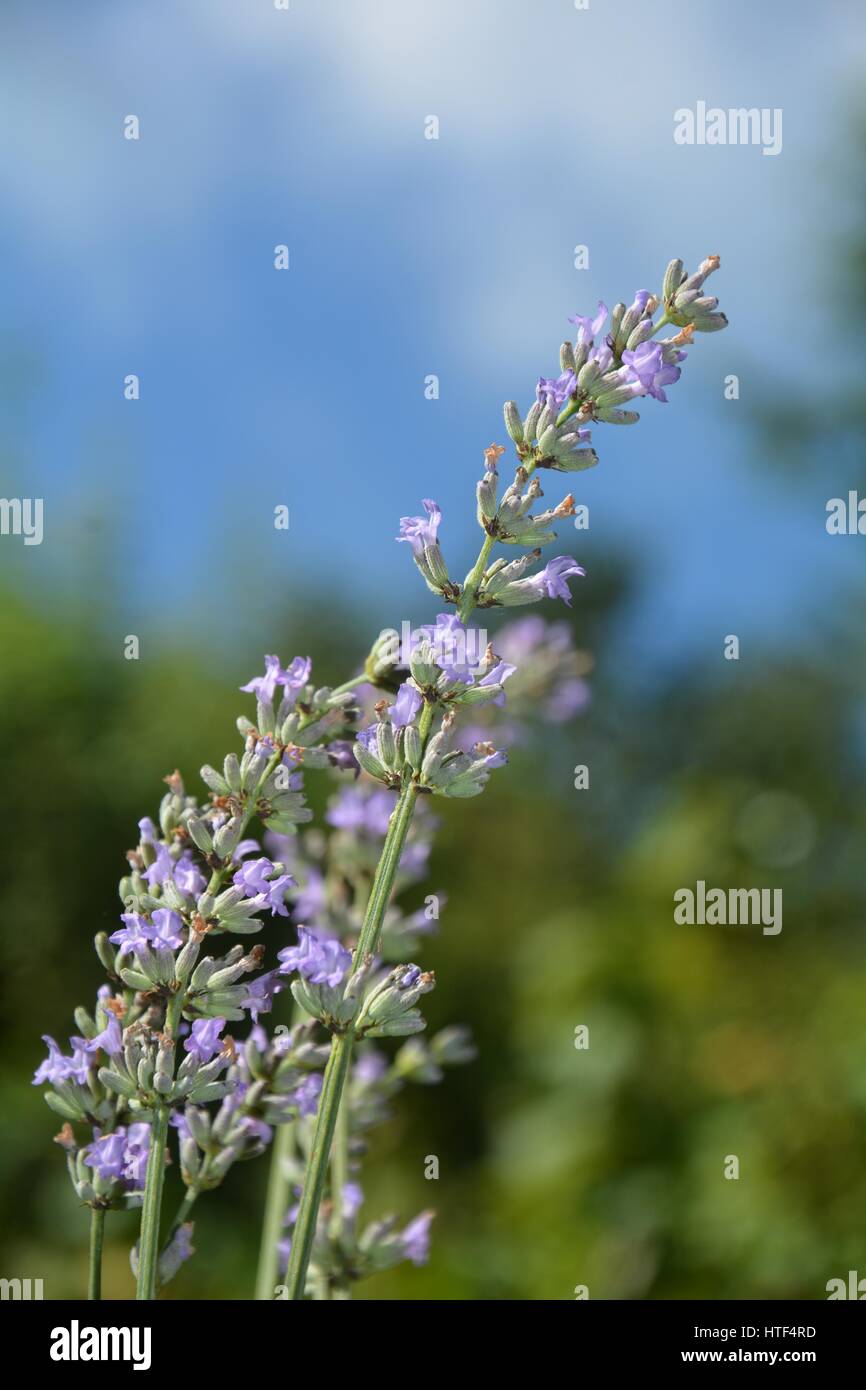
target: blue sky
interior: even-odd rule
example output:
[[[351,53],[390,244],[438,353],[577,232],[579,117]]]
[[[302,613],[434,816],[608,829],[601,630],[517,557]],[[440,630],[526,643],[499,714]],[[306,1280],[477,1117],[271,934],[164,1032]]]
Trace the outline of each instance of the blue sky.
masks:
[[[94,525],[118,558],[116,605],[125,632],[153,623],[234,623],[250,583],[300,599],[313,581],[369,602],[375,625],[428,614],[404,548],[393,544],[397,518],[431,495],[444,507],[444,550],[461,577],[477,550],[473,495],[484,446],[502,438],[501,401],[529,403],[537,375],[553,373],[569,315],[657,286],[668,258],[723,255],[713,285],[732,321],[726,333],[700,338],[667,407],[647,402],[639,427],[595,431],[602,466],[577,478],[576,496],[591,507],[591,537],[560,532],[561,547],[587,562],[612,544],[638,561],[643,586],[630,641],[642,656],[717,649],[723,632],[769,636],[798,623],[852,574],[857,542],[825,536],[824,502],[849,488],[846,465],[829,454],[823,474],[801,488],[785,487],[758,459],[748,417],[772,376],[810,367],[807,354],[791,353],[792,339],[828,334],[826,237],[837,236],[845,215],[834,176],[866,44],[856,4],[727,3],[592,0],[585,11],[566,0],[292,0],[287,14],[267,0],[24,5],[7,0],[2,21],[4,361],[14,366],[3,390],[4,493],[45,497],[45,544],[18,557],[37,583],[93,589],[82,558]],[[773,159],[754,146],[684,148],[673,143],[674,110],[696,104],[782,108],[783,150]],[[123,377],[140,375],[142,400],[123,401]],[[273,506],[290,506],[290,532],[273,532]],[[142,123],[139,142],[123,139],[123,118],[132,112]],[[291,270],[273,270],[275,244],[290,246]],[[722,399],[726,374],[740,375],[740,401]],[[589,270],[574,269],[574,245],[589,247]],[[440,399],[424,400],[424,378],[439,376]],[[424,140],[424,119],[436,114],[441,138]]]

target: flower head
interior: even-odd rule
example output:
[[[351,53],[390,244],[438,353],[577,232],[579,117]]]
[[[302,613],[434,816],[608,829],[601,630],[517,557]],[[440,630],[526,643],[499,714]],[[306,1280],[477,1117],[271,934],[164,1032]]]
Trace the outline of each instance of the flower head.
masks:
[[[410,543],[416,556],[422,554],[426,546],[432,546],[437,543],[439,526],[442,519],[441,510],[436,502],[431,499],[422,499],[422,504],[428,516],[401,517],[400,522],[400,534],[396,539],[401,542],[405,541]]]
[[[278,685],[286,688],[289,692],[294,693],[308,683],[310,675],[312,663],[310,658],[295,657],[286,670],[281,667],[279,659],[276,655],[265,655],[265,676],[252,678],[248,683],[240,688],[243,692],[254,693],[258,699],[265,703],[272,701]]]
[[[587,344],[591,345],[603,326],[608,316],[608,307],[599,299],[597,312],[594,317],[577,315],[571,316],[568,321],[574,323],[578,326],[577,345]]]
[[[336,939],[322,938],[307,928],[298,927],[298,946],[284,948],[277,954],[281,964],[280,973],[286,974],[296,971],[313,984],[326,984],[333,988],[340,984],[351,964],[351,955]]]
[[[434,1214],[431,1210],[422,1213],[406,1226],[400,1236],[404,1257],[416,1266],[426,1263],[429,1256],[430,1234],[430,1227]]]
[[[399,729],[405,727],[413,722],[423,702],[423,698],[414,686],[405,681],[399,688],[395,702],[388,709],[393,729]]]
[[[194,1021],[189,1035],[184,1042],[184,1049],[204,1064],[208,1062],[217,1054],[221,1052],[224,1046],[224,1040],[219,1036],[226,1022],[225,1018],[207,1018]]]

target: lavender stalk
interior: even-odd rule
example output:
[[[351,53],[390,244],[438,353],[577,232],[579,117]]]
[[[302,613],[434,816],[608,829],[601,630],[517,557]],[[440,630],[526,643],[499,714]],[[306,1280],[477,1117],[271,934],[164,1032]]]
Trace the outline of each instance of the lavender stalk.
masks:
[[[664,403],[694,333],[726,326],[702,285],[719,263],[711,256],[692,277],[671,261],[659,297],[639,290],[631,306],[616,305],[606,337],[607,309],[576,319],[577,338],[560,349],[561,376],[539,380],[535,401],[522,419],[514,402],[504,405],[505,424],[518,456],[513,482],[499,495],[500,446],[490,446],[476,494],[483,545],[462,585],[451,579],[437,538],[442,512],[427,498],[424,516],[401,518],[400,534],[428,588],[456,610],[417,630],[407,654],[382,633],[360,674],[333,690],[311,684],[311,659],[265,657],[265,673],[240,688],[256,699],[256,718],[237,720],[244,750],[200,771],[209,795],[188,796],[179,772],[168,777],[157,823],[145,816],[119,888],[122,927],[94,941],[106,977],[92,1013],[79,1006],[68,1054],[46,1035],[48,1054],[33,1077],[63,1124],[57,1137],[78,1200],[92,1207],[89,1296],[99,1298],[105,1211],[141,1207],[140,1239],[130,1256],[139,1299],[151,1300],[193,1253],[192,1209],[234,1166],[274,1147],[256,1296],[346,1298],[354,1282],[405,1260],[425,1261],[433,1212],[422,1212],[400,1230],[394,1215],[359,1226],[363,1192],[356,1178],[368,1128],[388,1117],[388,1103],[407,1081],[434,1085],[448,1066],[472,1060],[473,1050],[460,1028],[447,1028],[425,1043],[419,1002],[436,981],[410,959],[430,924],[425,911],[407,915],[396,899],[425,872],[430,797],[473,798],[508,758],[489,739],[507,692],[510,735],[518,735],[522,718],[568,719],[586,702],[585,661],[571,649],[567,627],[529,616],[499,631],[498,654],[465,625],[472,612],[532,605],[547,597],[571,602],[569,580],[584,572],[568,554],[534,569],[556,521],[575,512],[570,493],[553,509],[533,510],[542,493],[539,474],[584,470],[599,461],[589,442],[589,423],[634,424],[639,416],[625,404],[648,394]],[[301,794],[304,774],[319,770],[360,779],[329,803],[330,836],[297,830],[312,818]],[[276,968],[263,969],[267,946],[233,944],[220,956],[203,954],[219,937],[259,933],[268,916],[292,920],[298,941],[278,951]],[[167,1151],[173,1146],[187,1192],[161,1246],[161,1210]],[[268,1034],[261,1022],[291,975],[296,1023]],[[364,684],[387,693],[364,728],[357,690]],[[390,1059],[373,1044],[380,1037],[405,1040]],[[256,820],[264,827],[267,854],[249,832]],[[515,560],[492,556],[498,545],[518,547]],[[675,337],[653,341],[668,322],[680,329]],[[275,1285],[281,1260],[288,1263],[287,1285]],[[240,1042],[225,1029],[252,1023]]]
[[[87,1297],[89,1301],[101,1301],[102,1254],[104,1237],[105,1208],[93,1207],[91,1211],[89,1258],[88,1291]]]
[[[441,654],[442,636],[464,637],[463,626],[476,607],[516,606],[555,596],[571,603],[567,579],[584,573],[568,556],[559,556],[534,575],[524,577],[543,544],[554,538],[551,522],[574,513],[574,499],[569,494],[555,509],[533,515],[530,508],[543,494],[535,470],[578,471],[598,463],[586,428],[572,428],[568,421],[634,424],[639,416],[621,407],[640,395],[667,401],[664,387],[680,379],[681,346],[690,342],[696,329],[711,331],[726,326],[725,316],[716,313],[717,301],[700,296],[704,280],[718,267],[719,257],[710,257],[690,279],[678,260],[668,265],[660,298],[639,290],[631,306],[615,306],[611,331],[599,345],[595,341],[609,314],[603,303],[594,318],[576,315],[577,341],[561,347],[561,376],[538,381],[536,402],[522,422],[515,402],[505,403],[505,420],[519,459],[513,483],[498,501],[497,460],[505,450],[495,445],[485,452],[486,470],[477,490],[479,523],[486,534],[476,561],[460,587],[451,580],[437,539],[441,513],[435,502],[425,499],[426,517],[402,518],[400,540],[410,542],[416,564],[429,589],[457,605],[457,619],[441,616],[430,640],[410,664],[411,675],[386,718],[359,738],[358,760],[368,773],[400,788],[352,964],[353,978],[372,963],[419,787],[446,795],[472,796],[483,789],[488,769],[505,761],[491,746],[478,745],[474,763],[465,753],[447,751],[456,704],[478,698],[486,681],[497,699],[513,669],[488,652],[483,677],[467,695],[459,692],[460,677],[469,678],[465,655]],[[328,1020],[334,1036],[292,1240],[287,1276],[288,1298],[303,1299],[334,1133],[359,1020],[351,1011],[343,1021]],[[517,561],[487,563],[496,542],[534,547]],[[679,334],[663,343],[650,341],[670,321],[681,327]],[[440,714],[435,758],[427,750],[436,712]],[[663,312],[657,324],[651,317],[662,302]],[[413,722],[419,706],[424,710],[417,725]]]
[[[294,1230],[286,1281],[289,1299],[296,1300],[304,1297],[307,1272],[342,1094],[351,1061],[354,1033],[350,1027],[335,1036],[324,1078],[311,1154],[308,1161],[299,1210]],[[410,775],[403,784],[390,824],[371,890],[366,914],[352,962],[353,976],[367,967],[375,954],[384,916],[392,893],[401,855],[413,814],[418,787],[417,775]],[[423,752],[433,716],[433,707],[428,703],[424,708],[419,726],[419,735]]]

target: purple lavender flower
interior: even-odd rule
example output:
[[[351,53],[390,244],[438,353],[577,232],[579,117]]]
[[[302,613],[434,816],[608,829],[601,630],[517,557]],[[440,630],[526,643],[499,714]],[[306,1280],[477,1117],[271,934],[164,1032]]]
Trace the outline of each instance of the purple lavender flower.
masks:
[[[257,852],[261,849],[258,843],[255,839],[250,838],[241,840],[232,855],[232,863],[240,863],[245,855],[252,852]]]
[[[265,857],[261,857],[244,862],[233,877],[233,884],[244,889],[246,896],[255,900],[255,910],[265,906],[270,907],[272,915],[276,914],[288,916],[288,909],[285,905],[285,893],[291,887],[296,886],[296,880],[289,874],[280,874],[271,860]]]
[[[479,681],[478,686],[503,685],[514,674],[517,669],[515,665],[499,660]],[[506,697],[503,689],[492,701],[493,705],[501,706],[505,704]]]
[[[375,756],[377,748],[378,728],[378,722],[356,732],[356,740],[370,753]]]
[[[84,1162],[95,1171],[98,1177],[104,1181],[118,1181],[123,1178],[126,1161],[126,1131],[123,1126],[111,1133],[102,1137],[97,1132],[93,1142],[84,1153]]]
[[[586,572],[569,556],[559,556],[549,561],[539,573],[522,582],[537,589],[539,597],[561,598],[569,607],[571,603],[571,595],[567,582],[568,577],[583,576]]]
[[[270,1012],[273,1004],[274,997],[281,992],[283,987],[279,980],[279,971],[273,970],[256,977],[246,983],[245,992],[240,1006],[249,1010],[253,1020],[257,1021],[260,1014]]]
[[[155,847],[159,845],[159,831],[153,821],[150,817],[145,817],[139,820],[138,824],[140,840]]]
[[[351,771],[356,778],[360,775],[360,768],[354,756],[352,741],[345,739],[340,739],[326,745],[326,751],[334,767],[342,771]]]
[[[394,704],[389,707],[388,713],[390,714],[392,727],[396,730],[405,727],[413,722],[423,702],[422,696],[413,685],[405,682],[400,685]]]
[[[490,744],[478,744],[474,750],[476,761],[489,770],[498,769],[508,764],[508,754],[503,750],[486,751]]]
[[[206,885],[205,877],[194,860],[191,851],[186,850],[174,866],[173,876],[176,886],[183,895],[189,898],[197,897],[204,889]]]
[[[343,1185],[341,1192],[343,1218],[348,1221],[354,1221],[364,1200],[364,1194],[359,1184],[355,1182],[348,1182]]]
[[[592,344],[606,321],[608,314],[607,306],[599,299],[597,313],[595,317],[576,315],[570,317],[568,321],[578,325],[577,345]]]
[[[470,683],[474,678],[474,670],[479,664],[483,653],[477,649],[479,642],[474,630],[467,628],[455,614],[438,614],[434,625],[422,625],[418,630],[431,644],[435,663],[453,679]]]
[[[184,1040],[184,1049],[198,1059],[204,1065],[223,1049],[224,1043],[219,1035],[227,1021],[223,1018],[196,1019],[192,1025],[190,1035]]]
[[[633,351],[624,351],[622,355],[623,362],[628,370],[626,380],[639,383],[643,394],[648,394],[665,404],[668,399],[663,387],[677,381],[681,375],[681,369],[676,365],[664,362],[662,345],[657,342],[647,341],[642,343]],[[687,354],[678,354],[678,358],[684,358]]]
[[[185,1261],[191,1257],[195,1252],[191,1242],[193,1230],[193,1222],[184,1222],[176,1229],[160,1255],[159,1264],[159,1281],[163,1286],[171,1280]]]
[[[421,970],[419,966],[415,964],[411,964],[397,982],[399,989],[404,990],[410,988],[417,982],[421,975]]]
[[[428,517],[401,517],[400,522],[400,535],[395,539],[410,542],[415,555],[422,555],[425,547],[437,544],[438,528],[442,519],[441,510],[436,502],[430,499],[422,499],[422,504]]]
[[[420,1266],[427,1262],[429,1256],[430,1234],[430,1227],[434,1214],[431,1210],[422,1213],[406,1226],[400,1236],[404,1257],[415,1265]]]
[[[42,1039],[48,1049],[48,1056],[39,1066],[34,1074],[32,1085],[46,1084],[59,1085],[68,1080],[73,1080],[82,1085],[86,1084],[90,1062],[86,1055],[84,1041],[76,1038],[70,1040],[73,1051],[72,1057],[64,1056],[55,1040],[49,1035],[43,1035]]]
[[[238,1121],[239,1128],[251,1139],[265,1145],[269,1144],[273,1135],[273,1129],[266,1122],[251,1115],[246,1115]]]
[[[382,1078],[388,1068],[387,1060],[383,1053],[368,1045],[360,1054],[353,1068],[353,1076],[363,1085],[372,1085]]]
[[[327,905],[326,882],[324,876],[314,864],[307,868],[305,881],[300,887],[295,896],[293,906],[297,919],[307,922],[314,921],[321,916]]]
[[[127,954],[148,944],[150,929],[150,925],[142,915],[135,913],[123,913],[121,919],[125,925],[110,935],[110,941],[120,947],[120,955]]]
[[[123,1176],[131,1185],[133,1190],[138,1190],[144,1187],[148,1157],[150,1148],[151,1132],[150,1123],[138,1122],[128,1126]]]
[[[183,925],[183,920],[177,911],[165,908],[154,909],[152,916],[152,925],[149,932],[149,938],[155,948],[166,948],[172,950],[179,948],[183,941],[182,933]]]
[[[175,866],[175,862],[172,858],[166,846],[160,843],[156,845],[157,855],[155,862],[146,869],[142,876],[150,887],[164,882],[172,877]]]
[[[265,704],[272,701],[278,685],[285,687],[290,693],[300,689],[308,682],[312,664],[311,659],[298,657],[294,658],[287,669],[282,669],[277,655],[265,655],[265,673],[263,677],[252,678],[248,683],[240,688],[244,693],[252,693]]]
[[[315,1115],[323,1083],[323,1079],[321,1073],[310,1073],[295,1089],[292,1093],[292,1099],[297,1106],[300,1117]]]
[[[278,682],[282,686],[290,693],[294,693],[300,690],[309,683],[312,667],[312,661],[310,657],[303,658],[297,655],[282,674]]]
[[[396,803],[396,794],[383,788],[369,792],[363,787],[346,786],[331,803],[325,819],[334,827],[363,833],[374,836],[384,835],[387,831],[390,818]]]
[[[321,938],[307,928],[298,927],[298,946],[284,948],[277,954],[281,964],[280,973],[287,974],[296,971],[313,984],[326,984],[333,988],[341,982],[351,964],[351,954],[335,939]]]
[[[577,380],[575,373],[569,370],[562,373],[559,377],[547,379],[539,378],[536,390],[537,399],[540,404],[548,406],[551,410],[560,408],[576,388]]]
[[[245,861],[233,876],[233,884],[243,888],[246,896],[249,897],[268,892],[269,885],[268,876],[275,872],[275,867],[272,861],[266,857],[259,857],[254,860]]]
[[[589,684],[578,676],[565,680],[554,688],[544,706],[546,714],[553,722],[564,723],[586,707],[590,701],[591,695]]]
[[[110,1014],[106,1027],[84,1046],[84,1051],[92,1053],[102,1049],[110,1055],[114,1055],[122,1051],[123,1045],[122,1030],[119,1022],[115,1014]]]

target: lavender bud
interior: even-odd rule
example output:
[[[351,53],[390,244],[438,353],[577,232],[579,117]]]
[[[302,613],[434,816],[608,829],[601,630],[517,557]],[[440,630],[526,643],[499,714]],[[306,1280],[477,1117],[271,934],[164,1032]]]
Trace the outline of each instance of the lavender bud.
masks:
[[[177,957],[175,971],[177,980],[182,984],[186,982],[197,960],[202,937],[191,930],[189,938]]]
[[[377,748],[379,759],[388,769],[395,769],[397,761],[397,752],[393,729],[389,723],[382,722],[377,727]]]
[[[422,758],[422,746],[420,736],[417,727],[413,724],[406,727],[403,733],[403,750],[406,761],[414,771],[419,772]]]
[[[536,437],[536,430],[539,418],[541,414],[542,408],[540,403],[536,402],[530,409],[523,423],[523,435],[525,444],[531,444]]]
[[[229,859],[239,844],[243,827],[240,817],[232,817],[227,823],[220,827],[214,838],[214,848],[217,855],[223,859]]]
[[[116,972],[116,955],[109,941],[107,933],[103,931],[96,934],[94,941],[94,947],[99,961],[110,976],[115,976]]]
[[[228,785],[222,776],[212,767],[206,763],[200,770],[200,775],[202,779],[209,788],[219,796],[225,796],[229,794],[229,789]]]
[[[145,991],[149,990],[154,982],[141,972],[127,967],[120,969],[119,974],[124,983],[134,990],[139,991]]]
[[[128,1098],[136,1095],[137,1087],[129,1078],[110,1068],[103,1067],[98,1070],[98,1076],[103,1085],[110,1090]]]
[[[190,990],[197,992],[205,989],[216,967],[216,963],[213,957],[206,957],[198,963],[192,975],[190,982]]]
[[[353,753],[361,768],[378,780],[383,780],[387,778],[387,770],[369,750],[357,741],[353,745]]]
[[[578,383],[579,387],[582,391],[586,392],[601,375],[601,371],[597,362],[594,360],[587,362],[580,370],[578,377]]]
[[[627,342],[627,350],[633,350],[643,342],[651,338],[655,331],[655,326],[650,318],[645,318],[640,321],[635,329],[631,333]]]
[[[226,782],[234,795],[239,795],[241,791],[241,780],[239,762],[236,753],[228,753],[224,759],[223,774]]]
[[[662,290],[662,298],[664,302],[669,301],[676,292],[682,282],[684,274],[683,262],[679,259],[674,259],[669,264],[665,272]]]
[[[292,713],[287,716],[282,725],[280,731],[280,739],[281,743],[286,744],[292,743],[298,733],[300,725],[300,718],[296,713]]]
[[[144,1056],[139,1063],[136,1076],[138,1087],[142,1092],[147,1093],[152,1088],[155,1068],[153,1058],[148,1056]]]
[[[199,1148],[191,1137],[181,1139],[180,1148],[180,1157],[185,1179],[188,1182],[196,1177],[199,1171],[201,1162]]]
[[[210,1117],[208,1111],[189,1105],[185,1108],[184,1115],[188,1127],[197,1144],[206,1151],[211,1143],[211,1128]]]
[[[86,1038],[92,1038],[97,1030],[93,1020],[87,1010],[80,1005],[73,1010],[73,1017],[79,1031]]]
[[[640,416],[638,412],[631,410],[625,410],[609,408],[597,410],[597,418],[606,423],[626,425],[631,425],[639,422]]]
[[[480,526],[484,527],[485,522],[495,516],[497,505],[497,485],[498,477],[496,473],[487,472],[479,482],[476,489],[477,503],[477,518]]]
[[[81,1105],[72,1103],[67,1097],[59,1095],[57,1092],[49,1090],[44,1093],[44,1098],[49,1107],[64,1119],[75,1122],[84,1119],[84,1113]]]
[[[524,433],[517,405],[514,401],[509,401],[504,404],[503,411],[506,429],[510,437],[515,444],[522,444],[524,440]]]
[[[213,837],[205,819],[191,818],[187,822],[187,829],[195,845],[205,854],[210,854],[213,850]]]
[[[275,731],[275,714],[272,702],[259,699],[257,701],[257,714],[256,721],[259,733],[263,735],[272,735]]]

